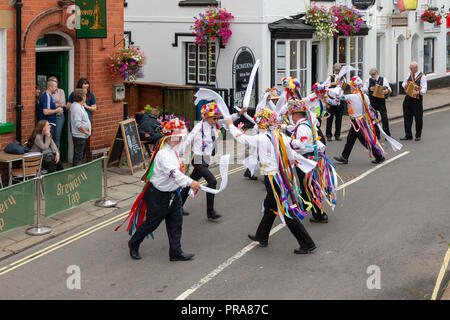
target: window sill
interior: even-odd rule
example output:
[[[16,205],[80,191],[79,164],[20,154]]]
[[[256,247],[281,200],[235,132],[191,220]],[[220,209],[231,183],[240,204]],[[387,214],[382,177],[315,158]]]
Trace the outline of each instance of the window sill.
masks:
[[[218,6],[218,1],[210,0],[182,0],[177,4],[181,7],[192,7],[197,6],[195,7],[204,6]]]

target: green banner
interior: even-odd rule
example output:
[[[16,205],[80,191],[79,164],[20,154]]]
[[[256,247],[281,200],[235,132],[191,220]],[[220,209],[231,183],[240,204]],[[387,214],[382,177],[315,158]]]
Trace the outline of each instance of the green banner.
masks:
[[[86,164],[60,171],[51,174],[45,175],[43,179],[45,204],[45,217],[50,217],[61,212],[78,206],[83,203],[92,200],[102,198],[102,165],[103,157]]]
[[[107,23],[106,4],[106,0],[76,0],[76,4],[77,8],[76,13],[77,25],[76,34],[76,38],[107,38]]]
[[[14,229],[33,224],[35,215],[35,179],[0,189],[0,234]]]

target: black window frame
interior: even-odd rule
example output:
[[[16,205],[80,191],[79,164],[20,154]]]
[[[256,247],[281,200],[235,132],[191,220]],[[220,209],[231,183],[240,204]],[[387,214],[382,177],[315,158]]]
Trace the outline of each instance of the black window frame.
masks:
[[[219,47],[218,43],[212,43],[215,47],[216,63],[214,76],[215,80],[214,82],[210,82],[209,80],[211,76],[210,73],[209,63],[207,63],[206,68],[207,69],[206,76],[207,80],[206,83],[199,83],[198,79],[199,77],[199,59],[198,55],[200,44],[196,44],[195,42],[185,42],[185,84],[188,85],[214,87],[217,82],[217,58]],[[196,45],[196,54],[195,61],[196,61],[195,65],[196,73],[195,82],[191,82],[189,79],[189,45]],[[206,46],[206,51],[208,55],[208,49],[210,44],[208,43]]]

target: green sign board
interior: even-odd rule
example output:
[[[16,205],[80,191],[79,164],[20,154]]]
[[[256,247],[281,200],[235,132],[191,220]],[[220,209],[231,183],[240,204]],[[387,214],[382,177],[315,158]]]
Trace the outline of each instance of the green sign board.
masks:
[[[61,212],[78,206],[83,203],[92,200],[102,198],[102,157],[86,164],[60,171],[51,174],[45,175],[43,179],[44,185],[45,211],[45,217],[50,217]]]
[[[77,8],[76,12],[77,26],[80,26],[76,30],[76,38],[107,38],[107,23],[106,4],[106,0],[76,0],[76,4]]]
[[[35,179],[0,189],[0,234],[18,228],[33,224],[35,215]]]

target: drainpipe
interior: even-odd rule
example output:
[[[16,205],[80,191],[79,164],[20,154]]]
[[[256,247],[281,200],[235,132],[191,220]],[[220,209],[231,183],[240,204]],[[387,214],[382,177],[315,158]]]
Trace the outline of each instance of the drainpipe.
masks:
[[[22,111],[23,107],[22,102],[22,58],[21,49],[22,45],[21,41],[22,37],[22,10],[23,4],[22,0],[16,0],[15,6],[16,10],[16,103],[15,107],[16,111],[16,140],[21,144],[22,136]]]

